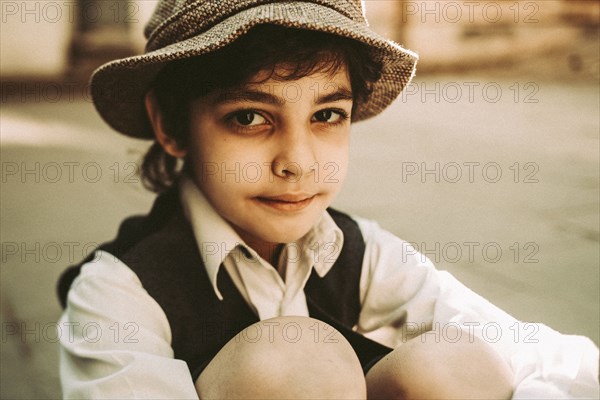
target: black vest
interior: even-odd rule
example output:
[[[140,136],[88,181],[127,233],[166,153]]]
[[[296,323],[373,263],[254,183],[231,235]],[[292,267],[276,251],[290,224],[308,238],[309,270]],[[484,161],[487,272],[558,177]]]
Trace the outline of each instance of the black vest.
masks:
[[[100,248],[116,256],[135,272],[147,291],[163,309],[169,322],[172,333],[172,347],[176,358],[186,361],[194,379],[226,343],[243,329],[259,320],[237,289],[224,267],[220,268],[217,278],[217,285],[224,299],[218,300],[207,274],[191,226],[184,216],[178,193],[178,188],[174,187],[157,198],[148,216],[130,217],[121,224],[117,237],[114,241],[101,245]],[[364,241],[356,222],[346,215],[331,209],[327,210],[344,234],[344,243],[339,257],[328,273],[322,278],[313,270],[304,289],[310,316],[323,321],[340,331],[355,350],[363,367],[392,350],[352,331],[352,327],[357,323],[360,311],[359,288],[362,262],[365,249]],[[65,308],[67,293],[72,282],[79,273],[82,265],[92,259],[93,254],[80,264],[67,269],[59,280],[58,291],[61,304]]]

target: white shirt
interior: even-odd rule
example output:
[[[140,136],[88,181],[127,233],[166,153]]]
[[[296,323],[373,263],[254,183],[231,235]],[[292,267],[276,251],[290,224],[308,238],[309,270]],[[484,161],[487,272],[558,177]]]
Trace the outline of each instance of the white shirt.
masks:
[[[467,288],[446,272],[436,270],[432,263],[409,245],[369,220],[354,218],[359,226],[366,245],[360,281],[361,310],[356,330],[368,337],[390,347],[396,347],[425,331],[429,331],[416,340],[435,340],[442,335],[452,340],[460,329],[463,334],[473,334],[486,340],[504,357],[514,372],[514,398],[600,398],[598,382],[598,347],[589,339],[581,336],[563,335],[542,324],[528,324],[519,322]],[[144,289],[133,271],[110,253],[98,251],[94,260],[84,265],[69,293],[67,307],[59,323],[65,334],[61,335],[61,381],[64,398],[198,398],[186,362],[173,358],[170,326],[162,309]],[[218,269],[224,265],[241,294],[261,319],[289,315],[309,316],[303,288],[313,268],[321,276],[326,275],[339,255],[344,235],[326,212],[311,231],[296,243],[288,244],[279,259],[285,278],[243,242],[227,222],[223,220],[192,182],[184,178],[181,183],[181,198],[186,216],[190,222],[215,293],[222,298],[215,283]]]

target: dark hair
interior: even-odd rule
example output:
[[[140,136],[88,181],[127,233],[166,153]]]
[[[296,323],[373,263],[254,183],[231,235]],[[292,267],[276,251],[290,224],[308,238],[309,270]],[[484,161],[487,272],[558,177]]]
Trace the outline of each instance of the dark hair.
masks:
[[[353,108],[367,100],[372,90],[372,84],[380,78],[382,64],[373,58],[368,46],[357,41],[326,33],[271,25],[261,25],[254,28],[228,46],[209,54],[172,62],[163,68],[157,77],[152,88],[162,114],[165,132],[181,146],[186,146],[189,129],[189,108],[192,101],[218,90],[226,90],[243,85],[259,72],[272,70],[265,81],[272,77],[282,80],[295,80],[316,72],[335,74],[343,65],[348,68],[354,100]],[[141,169],[142,181],[149,190],[160,192],[171,186],[179,174],[177,159],[167,154],[159,143],[155,141],[146,154]],[[276,66],[286,64],[284,72],[278,71],[275,77]]]

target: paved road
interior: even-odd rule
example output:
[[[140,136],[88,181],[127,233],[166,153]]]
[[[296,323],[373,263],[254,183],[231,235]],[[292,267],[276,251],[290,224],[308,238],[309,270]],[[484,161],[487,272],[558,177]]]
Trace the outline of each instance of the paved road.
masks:
[[[563,332],[587,335],[599,343],[599,330],[599,99],[597,83],[568,85],[559,83],[448,77],[421,79],[381,117],[354,126],[351,168],[344,191],[336,201],[338,207],[355,214],[379,220],[383,226],[413,243],[441,268],[449,270],[469,286],[521,320],[543,322]],[[60,312],[54,293],[55,280],[66,265],[81,258],[95,243],[112,237],[119,221],[126,215],[147,210],[152,199],[130,175],[146,144],[118,137],[102,124],[89,103],[82,101],[53,103],[28,101],[2,104],[1,277],[1,398],[59,398],[55,323]]]

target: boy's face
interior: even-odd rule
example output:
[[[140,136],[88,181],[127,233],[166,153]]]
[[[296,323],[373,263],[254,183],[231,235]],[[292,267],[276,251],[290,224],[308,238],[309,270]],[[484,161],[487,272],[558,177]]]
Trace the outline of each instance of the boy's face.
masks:
[[[209,95],[191,103],[190,122],[191,133],[187,153],[195,181],[216,210],[249,245],[271,243],[289,243],[305,235],[332,201],[341,188],[347,171],[352,94],[346,68],[342,68],[335,74],[316,73],[293,81],[276,80],[260,73],[243,87]]]

